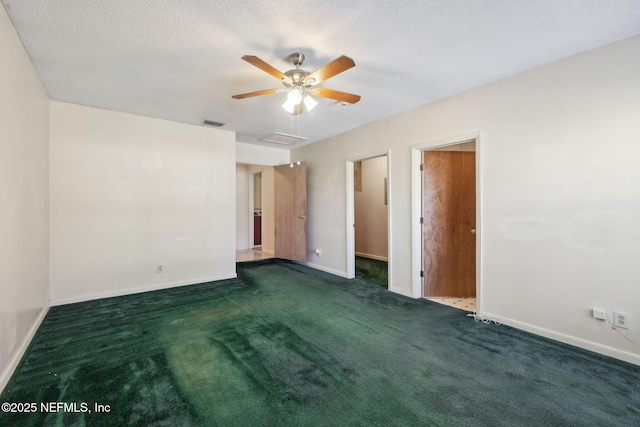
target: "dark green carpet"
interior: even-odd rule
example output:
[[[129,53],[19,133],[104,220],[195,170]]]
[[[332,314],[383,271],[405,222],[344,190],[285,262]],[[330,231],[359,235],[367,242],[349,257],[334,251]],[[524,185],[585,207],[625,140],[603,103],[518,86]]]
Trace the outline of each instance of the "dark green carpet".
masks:
[[[422,300],[409,300],[359,279],[349,281],[291,263],[274,262],[240,266],[238,279],[87,302],[51,308],[14,377],[0,398],[1,402],[61,402],[110,405],[110,413],[44,412],[29,414],[0,413],[0,426],[130,426],[581,426],[640,426],[640,368],[506,327],[473,322],[463,311]]]
[[[388,262],[361,257],[356,257],[355,260],[356,277],[360,279],[366,280],[371,283],[386,288],[388,287]]]

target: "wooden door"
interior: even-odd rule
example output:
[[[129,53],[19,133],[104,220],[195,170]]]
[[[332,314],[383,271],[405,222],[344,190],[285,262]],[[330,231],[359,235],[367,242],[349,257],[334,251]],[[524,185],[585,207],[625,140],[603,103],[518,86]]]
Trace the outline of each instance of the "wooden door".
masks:
[[[301,261],[307,261],[307,226],[306,167],[306,163],[302,162],[301,165],[294,165],[293,169],[289,165],[275,166],[275,177],[275,256],[278,258]]]
[[[474,297],[476,289],[475,279],[476,275],[476,255],[475,232],[476,205],[475,196],[475,152],[467,152],[425,151],[422,176],[423,202],[423,297]]]

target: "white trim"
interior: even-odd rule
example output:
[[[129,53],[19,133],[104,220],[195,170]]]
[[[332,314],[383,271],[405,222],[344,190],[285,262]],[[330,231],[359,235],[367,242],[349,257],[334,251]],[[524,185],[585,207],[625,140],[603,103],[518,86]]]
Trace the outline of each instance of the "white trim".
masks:
[[[18,348],[2,373],[0,377],[0,391],[4,391],[4,390],[18,366],[41,324],[49,310],[50,306],[47,306],[42,308],[39,314]]]
[[[237,273],[223,275],[204,277],[169,283],[149,285],[121,290],[110,291],[90,294],[76,297],[54,299],[50,300],[51,306],[56,306],[93,300],[120,296],[178,287],[187,286],[222,280],[237,278]]]
[[[479,313],[482,306],[482,261],[481,257],[482,249],[481,235],[482,225],[482,210],[481,151],[481,132],[469,133],[438,140],[422,142],[411,147],[411,199],[412,259],[411,273],[412,279],[412,297],[417,298],[422,297],[420,272],[422,262],[421,257],[422,253],[421,242],[422,234],[420,221],[422,206],[422,187],[420,166],[422,162],[422,152],[432,149],[455,145],[475,139],[476,147],[476,226],[477,231],[476,238],[476,306]]]
[[[340,277],[347,278],[348,278],[345,272],[340,271],[319,265],[313,263],[300,261],[293,261],[294,263],[309,267],[318,270],[332,274]]]
[[[355,220],[354,172],[354,162],[361,161],[386,156],[387,160],[387,192],[388,214],[387,230],[388,232],[387,242],[388,250],[388,289],[392,289],[393,279],[392,268],[393,264],[392,259],[392,217],[393,197],[392,184],[391,161],[391,149],[374,151],[363,155],[346,158],[346,207],[345,211],[346,217],[346,266],[347,268],[345,277],[350,279],[355,277],[355,232],[354,228]]]
[[[359,252],[357,252],[356,250],[355,255],[359,257],[372,259],[382,261],[387,261],[388,263],[388,257],[381,256]]]
[[[393,246],[392,232],[393,230],[393,206],[394,192],[390,189],[392,189],[393,176],[391,164],[391,149],[389,149],[386,154],[387,158],[387,192],[388,214],[388,223],[387,228],[388,234],[387,238],[388,266],[387,289],[394,289],[393,272],[393,267],[394,263],[392,262]]]
[[[380,157],[388,155],[390,150],[386,149],[381,149],[383,150],[378,150],[370,152],[366,154],[350,157],[346,158],[346,160],[352,162],[363,161]]]
[[[346,243],[346,273],[345,277],[349,279],[355,278],[355,216],[354,173],[354,161],[346,160]]]
[[[264,176],[262,168],[261,170],[249,174],[249,217],[250,215],[249,224],[249,241],[251,249],[263,245],[264,239],[264,227],[261,226],[260,239],[260,245],[255,244],[254,233],[255,229],[254,225],[255,209],[255,179],[256,175],[260,175],[261,184],[260,189],[261,212],[264,205]]]
[[[498,319],[502,324],[537,335],[577,347],[601,354],[630,363],[640,366],[640,355],[628,352],[573,336],[561,333],[551,330],[533,325],[513,319],[500,317],[490,313],[481,313],[485,316]]]
[[[482,232],[483,228],[482,219],[482,215],[484,211],[483,196],[483,191],[482,170],[483,160],[482,150],[483,142],[479,131],[475,137],[476,187],[476,310],[482,310],[484,298],[483,297],[483,278],[482,274],[483,268],[483,257]]]
[[[422,264],[421,255],[421,239],[422,229],[420,221],[422,206],[422,190],[420,166],[422,162],[422,146],[414,146],[411,150],[411,246],[411,295],[414,299],[422,297],[421,286],[421,279],[420,272]]]
[[[255,185],[255,175],[257,173],[248,173],[248,181],[249,186],[248,197],[248,217],[249,215],[248,234],[247,239],[249,248],[255,248],[254,231],[254,215]]]

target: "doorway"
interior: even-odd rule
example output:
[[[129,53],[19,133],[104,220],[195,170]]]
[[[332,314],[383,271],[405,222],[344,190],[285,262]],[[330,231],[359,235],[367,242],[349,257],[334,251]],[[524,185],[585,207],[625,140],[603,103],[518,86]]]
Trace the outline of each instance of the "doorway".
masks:
[[[278,166],[236,165],[236,229],[237,234],[236,257],[237,262],[275,258],[304,261],[307,255],[306,240],[306,163],[302,162],[293,167],[289,164]]]
[[[389,152],[385,151],[360,158],[347,160],[347,190],[347,220],[347,278],[361,277],[367,279],[372,283],[390,289],[392,285],[390,243],[391,239],[390,216],[391,196],[389,178]]]
[[[468,311],[476,311],[476,140],[425,150],[422,154],[421,182],[422,194],[421,234],[422,246],[421,274],[422,280],[422,296],[433,301]]]
[[[250,196],[253,200],[253,205],[250,214],[253,218],[253,231],[251,234],[253,241],[251,246],[253,249],[261,251],[262,247],[262,172],[259,172],[252,175],[253,177],[253,185],[250,189]]]
[[[373,283],[386,288],[388,284],[388,225],[387,160],[386,155],[354,162],[354,198],[355,234],[355,256],[356,276],[364,278]]]
[[[273,243],[274,239],[273,184],[273,166],[236,164],[236,232],[237,236],[236,253],[236,262],[242,262],[272,258],[274,254]]]

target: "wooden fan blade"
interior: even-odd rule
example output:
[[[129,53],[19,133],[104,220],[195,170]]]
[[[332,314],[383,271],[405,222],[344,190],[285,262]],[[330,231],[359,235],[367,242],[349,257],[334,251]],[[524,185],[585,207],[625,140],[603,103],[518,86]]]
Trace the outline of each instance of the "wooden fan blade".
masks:
[[[343,55],[310,74],[304,79],[305,84],[306,83],[316,84],[332,77],[355,66],[355,62],[350,58]]]
[[[233,99],[241,99],[258,96],[276,93],[281,92],[287,90],[285,89],[267,89],[269,90],[264,90],[253,92],[235,95],[232,96]]]
[[[259,58],[255,56],[250,55],[246,55],[241,58],[244,60],[258,68],[266,72],[279,80],[284,80],[288,77],[283,73],[267,63]]]
[[[351,104],[357,103],[361,98],[359,95],[351,94],[347,93],[324,88],[314,88],[310,91],[312,95],[326,98],[332,99]]]

